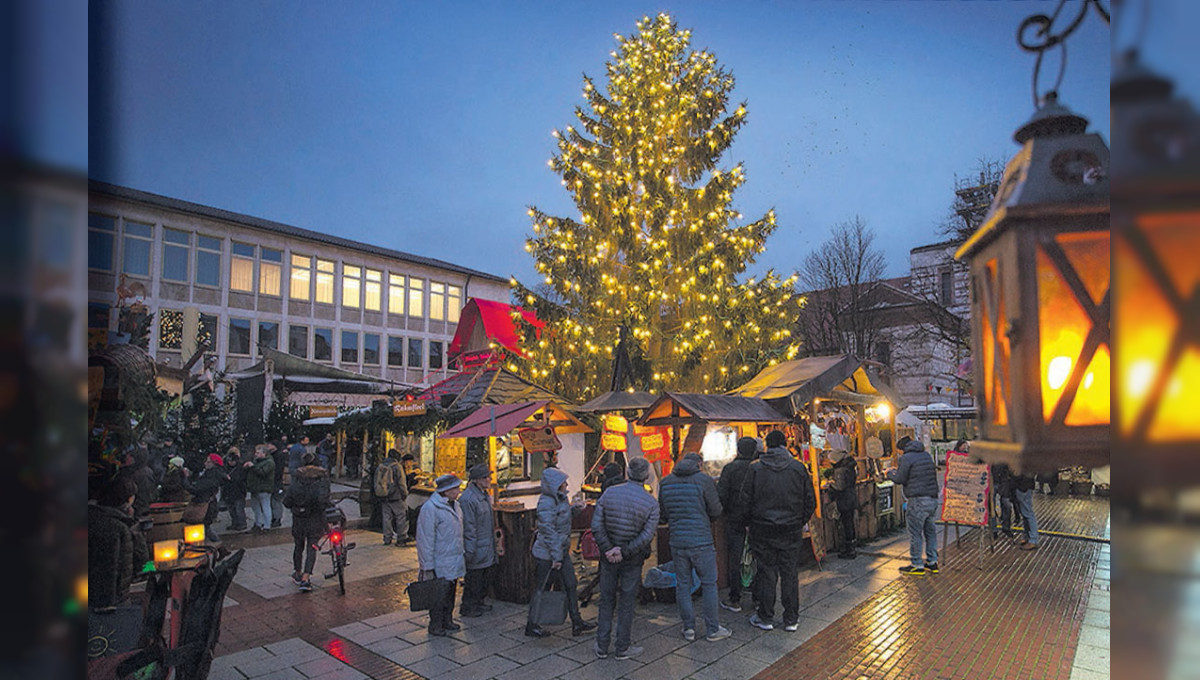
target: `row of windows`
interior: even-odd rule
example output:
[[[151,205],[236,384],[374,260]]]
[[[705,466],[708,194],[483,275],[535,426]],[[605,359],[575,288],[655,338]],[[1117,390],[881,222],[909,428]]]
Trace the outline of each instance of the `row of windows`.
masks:
[[[395,273],[385,271],[342,263],[340,301],[344,308],[382,311],[385,301],[389,313],[420,318],[426,315],[425,280]],[[162,280],[220,287],[223,239],[163,226],[161,247],[161,276]],[[285,268],[283,250],[233,241],[230,252],[229,287],[231,291],[281,297]],[[333,305],[337,296],[336,261],[292,253],[287,264],[288,295],[290,299]],[[121,272],[135,276],[150,277],[155,225],[122,219]],[[89,268],[113,272],[116,252],[117,218],[93,213],[89,217]],[[463,303],[462,287],[430,281],[428,293],[428,315],[431,320],[457,323]]]
[[[340,364],[380,365],[386,357],[387,366],[437,369],[444,368],[444,341],[386,335],[386,346],[380,346],[385,336],[375,333],[343,330],[338,333]],[[227,350],[229,355],[252,355],[254,346],[280,350],[281,326],[279,322],[230,318],[227,339]],[[287,329],[287,352],[292,355],[317,361],[333,361],[335,332],[333,328],[311,327],[304,325],[288,324]],[[184,312],[177,310],[161,309],[159,313],[159,348],[165,350],[181,350],[185,330]],[[200,314],[195,332],[198,342],[207,342],[210,348],[214,346],[217,332],[218,319],[215,315]],[[429,348],[426,362],[426,344]]]

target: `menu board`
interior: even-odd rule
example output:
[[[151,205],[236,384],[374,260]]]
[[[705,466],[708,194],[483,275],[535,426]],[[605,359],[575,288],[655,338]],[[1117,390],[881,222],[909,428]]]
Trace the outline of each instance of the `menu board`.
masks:
[[[947,462],[944,481],[941,521],[967,525],[984,526],[988,524],[988,508],[987,499],[990,492],[990,475],[987,463],[972,464],[964,461],[958,456],[951,456]]]
[[[434,475],[439,476],[443,474],[453,474],[461,476],[466,472],[466,438],[457,437],[444,439],[435,439],[435,454]]]

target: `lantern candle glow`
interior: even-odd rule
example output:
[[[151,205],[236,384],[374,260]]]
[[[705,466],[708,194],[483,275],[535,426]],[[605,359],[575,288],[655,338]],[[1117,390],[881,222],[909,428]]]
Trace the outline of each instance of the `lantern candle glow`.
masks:
[[[184,540],[186,544],[193,545],[202,544],[206,539],[205,528],[203,524],[198,524],[194,525],[185,525],[184,530]]]
[[[178,540],[164,540],[155,542],[153,548],[153,560],[156,566],[160,566],[173,563],[178,560],[180,552]]]

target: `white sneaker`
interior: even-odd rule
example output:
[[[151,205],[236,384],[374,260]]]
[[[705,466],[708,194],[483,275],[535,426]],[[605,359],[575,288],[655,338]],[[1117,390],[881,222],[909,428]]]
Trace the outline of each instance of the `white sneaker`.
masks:
[[[719,626],[717,631],[706,636],[706,641],[713,642],[731,637],[733,631],[723,626]]]
[[[749,618],[749,623],[758,628],[765,631],[770,631],[774,629],[773,623],[764,621],[756,614],[752,614]]]
[[[784,630],[790,632],[796,632],[798,629],[798,621],[793,623],[789,623],[784,626]]]
[[[720,603],[721,608],[733,612],[741,612],[742,610],[740,603],[732,600],[721,600]]]
[[[688,641],[691,642],[695,640],[695,632],[693,628],[688,628],[683,630],[683,638]]]

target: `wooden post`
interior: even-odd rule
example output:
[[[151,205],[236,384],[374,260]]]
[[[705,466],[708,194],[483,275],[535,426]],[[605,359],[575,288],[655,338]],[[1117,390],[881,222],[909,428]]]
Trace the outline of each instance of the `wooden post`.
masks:
[[[678,404],[672,400],[672,433],[671,452],[673,464],[679,462],[681,446],[680,415]]]

